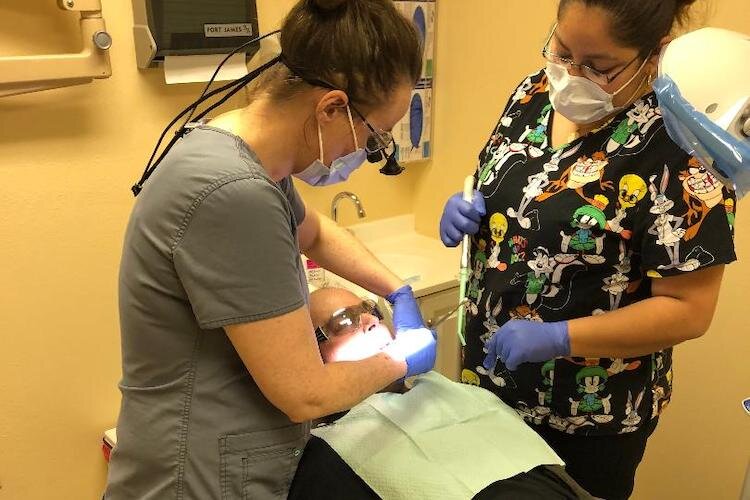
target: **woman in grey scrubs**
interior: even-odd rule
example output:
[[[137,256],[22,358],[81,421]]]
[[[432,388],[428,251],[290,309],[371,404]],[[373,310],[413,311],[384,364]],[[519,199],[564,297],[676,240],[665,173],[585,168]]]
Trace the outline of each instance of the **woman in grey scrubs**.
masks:
[[[117,446],[112,456],[105,498],[114,499],[285,498],[308,433],[310,420],[347,409],[400,378],[432,369],[436,342],[424,325],[412,292],[344,230],[305,205],[292,184],[292,175],[315,186],[340,182],[363,163],[366,155],[390,145],[389,131],[405,113],[422,64],[419,37],[410,23],[398,14],[390,0],[301,0],[286,17],[281,34],[282,58],[250,86],[251,103],[190,131],[174,146],[139,195],[130,219],[124,243],[119,285],[123,372]],[[389,299],[394,306],[394,323],[400,334],[382,353],[357,362],[323,364],[307,307],[307,290],[300,262],[300,251],[335,273]],[[406,347],[422,345],[416,353]]]

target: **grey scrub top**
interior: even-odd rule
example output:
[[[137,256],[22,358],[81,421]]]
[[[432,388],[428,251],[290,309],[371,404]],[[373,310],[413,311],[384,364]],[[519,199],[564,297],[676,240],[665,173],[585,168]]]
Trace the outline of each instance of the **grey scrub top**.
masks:
[[[113,500],[152,499],[285,498],[309,431],[309,424],[294,424],[261,393],[221,327],[275,317],[302,307],[307,299],[307,289],[299,256],[297,226],[304,218],[304,207],[290,179],[276,183],[268,177],[254,154],[240,138],[212,127],[199,127],[178,142],[138,197],[126,233],[120,272],[119,291],[123,376],[120,386],[122,401],[117,427],[118,441],[112,455],[105,498]]]

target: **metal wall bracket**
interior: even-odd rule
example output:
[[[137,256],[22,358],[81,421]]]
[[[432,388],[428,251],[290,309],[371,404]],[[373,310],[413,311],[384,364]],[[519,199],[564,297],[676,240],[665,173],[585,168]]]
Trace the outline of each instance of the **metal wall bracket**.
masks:
[[[58,0],[59,9],[81,12],[80,24],[82,36],[82,48],[80,52],[60,54],[0,57],[0,97],[90,83],[95,79],[107,78],[111,76],[111,67],[109,55],[112,39],[106,28],[102,13],[101,0]]]

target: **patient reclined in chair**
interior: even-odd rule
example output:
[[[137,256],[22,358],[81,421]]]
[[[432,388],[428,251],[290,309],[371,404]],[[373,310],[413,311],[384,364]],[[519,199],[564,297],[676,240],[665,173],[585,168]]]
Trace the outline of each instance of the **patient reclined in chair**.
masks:
[[[494,395],[478,387],[452,382],[435,371],[410,380],[409,389],[398,383],[367,399],[336,420],[330,419],[316,427],[302,457],[290,491],[290,499],[448,499],[567,499],[592,498],[564,472],[562,461],[546,443],[524,423],[523,419]],[[377,309],[345,290],[329,288],[313,292],[310,302],[311,318],[316,329],[324,362],[360,359],[373,355],[393,338],[387,327],[379,322]],[[335,328],[335,318],[348,318],[349,328]]]

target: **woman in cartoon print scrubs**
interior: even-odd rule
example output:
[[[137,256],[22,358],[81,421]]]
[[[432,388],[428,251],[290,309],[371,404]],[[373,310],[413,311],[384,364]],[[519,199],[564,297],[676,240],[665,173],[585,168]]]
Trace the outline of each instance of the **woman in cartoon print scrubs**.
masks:
[[[616,3],[599,0],[560,0],[557,21],[544,46],[545,69],[525,79],[510,99],[480,158],[474,202],[468,203],[455,194],[446,204],[440,227],[444,244],[454,247],[464,234],[471,234],[473,261],[508,263],[502,266],[486,265],[473,287],[493,297],[492,302],[478,299],[469,307],[462,373],[466,383],[479,383],[516,408],[565,461],[570,474],[593,495],[609,499],[627,498],[633,490],[635,471],[644,454],[646,444],[671,396],[673,345],[704,335],[712,319],[725,265],[735,260],[733,233],[735,198],[707,171],[669,140],[651,84],[656,72],[659,54],[674,28],[686,19],[692,0],[622,0]],[[490,336],[485,328],[490,314],[500,327]]]

